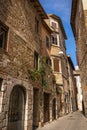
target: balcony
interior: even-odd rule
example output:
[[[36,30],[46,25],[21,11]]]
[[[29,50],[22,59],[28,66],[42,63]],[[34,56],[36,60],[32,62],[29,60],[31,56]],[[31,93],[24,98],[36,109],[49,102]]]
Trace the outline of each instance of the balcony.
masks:
[[[52,44],[51,47],[51,55],[58,56],[59,56],[60,49],[61,48],[57,45]]]

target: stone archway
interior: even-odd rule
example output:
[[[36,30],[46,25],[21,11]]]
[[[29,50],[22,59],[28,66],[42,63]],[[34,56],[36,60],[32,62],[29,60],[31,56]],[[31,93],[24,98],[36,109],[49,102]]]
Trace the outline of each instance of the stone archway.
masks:
[[[25,104],[25,92],[23,88],[24,87],[19,86],[15,86],[12,91],[11,93],[9,105],[8,120],[8,125],[7,130],[24,130],[24,115],[25,111],[24,113],[25,109],[25,106],[24,108]]]

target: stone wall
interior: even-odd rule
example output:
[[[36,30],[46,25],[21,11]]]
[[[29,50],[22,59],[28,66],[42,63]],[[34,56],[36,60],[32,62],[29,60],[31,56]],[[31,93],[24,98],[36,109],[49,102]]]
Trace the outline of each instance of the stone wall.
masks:
[[[38,52],[39,60],[41,55],[45,54],[45,56],[50,56],[50,50],[51,49],[47,50],[45,42],[45,36],[48,35],[50,39],[50,34],[46,27],[42,26],[42,19],[43,19],[39,14],[37,10],[37,7],[35,7],[34,3],[27,0],[26,1],[22,0],[16,1],[18,0],[11,0],[5,1],[7,0],[1,0],[0,3],[0,20],[3,24],[4,25],[8,27],[8,31],[7,44],[6,50],[1,48],[0,49],[0,76],[3,80],[3,81],[0,92],[0,130],[8,130],[9,121],[9,117],[11,100],[11,95],[13,91],[16,87],[22,87],[25,92],[25,104],[24,109],[25,107],[25,112],[23,112],[23,122],[24,126],[23,130],[32,130],[32,127],[35,122],[36,128],[37,127],[44,122],[44,118],[43,109],[44,103],[43,94],[45,93],[50,95],[49,102],[49,121],[53,121],[52,113],[53,99],[55,98],[56,102],[55,107],[55,111],[56,115],[55,120],[58,116],[58,105],[56,91],[56,87],[53,83],[52,75],[53,76],[50,66],[46,66],[46,75],[45,77],[48,83],[48,87],[43,89],[40,82],[39,81],[35,82],[30,79],[29,77],[28,70],[34,69],[34,51]],[[37,34],[35,31],[35,19],[36,17],[39,21],[39,31]],[[34,95],[34,89],[38,90],[38,93],[37,93],[39,100],[34,102],[34,99],[36,95]],[[34,103],[38,105],[36,108],[33,105]],[[44,28],[43,31],[40,29]],[[36,109],[38,109],[36,114]],[[34,119],[34,115],[35,117],[36,115],[35,120]],[[42,34],[44,35],[42,37],[41,33]],[[13,127],[11,126],[13,130]]]
[[[41,31],[39,26],[39,31],[38,35],[35,31],[35,18],[36,16],[38,20],[39,18],[39,25],[41,22],[41,18],[38,13],[32,2],[30,2],[26,0],[26,2],[23,0],[24,1],[18,0],[20,1],[12,0],[14,1],[7,0],[9,1],[3,0],[5,1],[1,0],[0,3],[0,21],[7,26],[8,26],[9,30],[8,28],[7,46],[6,50],[0,48],[0,78],[4,79],[3,80],[3,81],[0,93],[0,130],[7,130],[8,120],[8,116],[10,100],[10,96],[14,86],[19,85],[17,86],[22,86],[25,88],[26,92],[26,102],[25,106],[24,125],[24,130],[30,130],[32,129],[33,109],[33,87],[31,84],[31,83],[28,78],[28,69],[30,69],[34,67],[34,51],[37,51],[40,55],[40,48],[41,44],[40,37]]]
[[[80,72],[81,79],[81,83],[83,91],[83,103],[84,101],[83,107],[86,117],[87,115],[87,103],[86,99],[87,95],[87,72],[86,74],[87,64],[86,66],[87,62],[87,17],[86,19],[87,15],[86,17],[87,13],[87,9],[85,5],[84,6],[84,1],[82,0],[83,1],[79,1],[77,7],[76,17],[75,22],[76,36],[75,35],[76,39],[77,53],[77,58],[81,73]]]

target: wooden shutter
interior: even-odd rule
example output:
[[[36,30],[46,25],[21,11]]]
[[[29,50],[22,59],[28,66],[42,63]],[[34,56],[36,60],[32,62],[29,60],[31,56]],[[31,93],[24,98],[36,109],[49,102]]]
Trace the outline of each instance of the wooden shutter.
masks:
[[[46,47],[49,48],[49,38],[50,37],[46,36]]]
[[[55,58],[54,61],[54,71],[60,72],[59,71],[59,59]]]

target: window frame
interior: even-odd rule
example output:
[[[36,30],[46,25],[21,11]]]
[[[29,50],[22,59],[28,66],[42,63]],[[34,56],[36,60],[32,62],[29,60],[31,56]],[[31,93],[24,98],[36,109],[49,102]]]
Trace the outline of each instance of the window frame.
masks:
[[[7,46],[7,42],[8,30],[9,28],[4,24],[0,21],[0,38],[2,43],[0,43],[0,48],[6,50]]]
[[[53,21],[52,20],[51,25],[53,29],[57,29],[57,23]]]
[[[51,43],[54,45],[58,45],[57,34],[55,37],[52,33],[51,38]]]
[[[49,66],[51,66],[51,59],[48,57],[46,57],[46,64]]]
[[[35,51],[34,52],[34,67],[37,71],[38,69],[38,58],[39,54]]]
[[[39,33],[39,19],[38,21],[37,17],[35,17],[35,32],[38,33]]]
[[[50,40],[48,36],[46,36],[46,46],[49,50],[50,47],[49,42]]]

